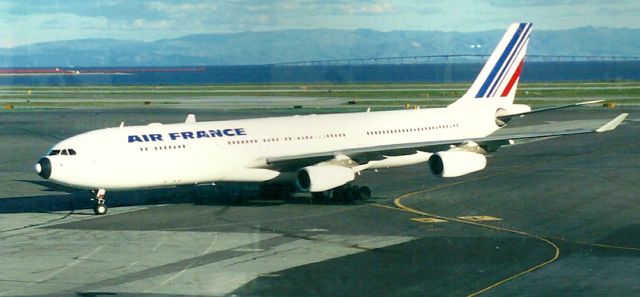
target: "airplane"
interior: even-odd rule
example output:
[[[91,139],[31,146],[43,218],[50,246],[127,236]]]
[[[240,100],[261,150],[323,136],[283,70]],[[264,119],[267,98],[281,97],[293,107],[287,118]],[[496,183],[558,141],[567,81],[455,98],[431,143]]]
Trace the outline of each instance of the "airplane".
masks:
[[[123,126],[94,130],[71,137],[56,144],[35,165],[36,172],[43,178],[63,185],[90,190],[95,214],[104,215],[107,211],[105,191],[156,188],[227,182],[252,182],[275,186],[270,189],[295,185],[295,191],[310,193],[314,199],[332,196],[370,196],[372,191],[367,186],[358,187],[351,184],[362,171],[427,163],[431,173],[443,178],[458,177],[484,169],[488,163],[485,155],[517,140],[609,131],[615,129],[629,114],[623,113],[597,129],[581,128],[561,131],[495,135],[496,131],[506,126],[511,119],[535,113],[599,102],[593,101],[533,110],[527,105],[513,103],[532,27],[532,23],[514,23],[509,27],[471,86],[461,98],[446,107],[419,109],[295,116],[198,122],[191,113],[184,123]]]

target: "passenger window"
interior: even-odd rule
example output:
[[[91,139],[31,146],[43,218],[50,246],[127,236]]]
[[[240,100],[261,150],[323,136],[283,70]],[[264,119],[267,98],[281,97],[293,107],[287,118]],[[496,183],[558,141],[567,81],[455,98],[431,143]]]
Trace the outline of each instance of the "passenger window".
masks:
[[[50,156],[52,156],[60,154],[60,150],[52,150],[49,155]]]
[[[70,155],[76,155],[76,151],[73,149],[68,149],[69,156]]]

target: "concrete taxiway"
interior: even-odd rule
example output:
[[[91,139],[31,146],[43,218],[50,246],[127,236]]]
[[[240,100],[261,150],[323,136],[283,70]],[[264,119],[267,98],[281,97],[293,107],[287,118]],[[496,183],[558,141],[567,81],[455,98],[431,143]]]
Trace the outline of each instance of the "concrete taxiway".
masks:
[[[256,116],[255,112],[206,109],[133,108],[129,109],[75,109],[1,112],[0,116],[0,262],[0,296],[202,296],[452,296],[485,294],[489,296],[637,296],[640,292],[640,226],[637,221],[640,202],[637,189],[640,178],[640,126],[636,109],[581,108],[534,115],[517,120],[509,129],[545,129],[555,125],[555,121],[569,121],[568,125],[599,124],[623,111],[632,113],[618,129],[608,133],[556,138],[503,148],[490,157],[486,171],[449,180],[434,178],[423,165],[364,173],[357,182],[371,187],[375,198],[353,204],[313,204],[301,197],[288,202],[261,200],[253,186],[233,185],[206,186],[109,193],[109,215],[94,217],[85,192],[42,181],[33,171],[33,164],[56,141],[90,129],[127,124],[183,121],[187,113],[195,112],[201,121]]]

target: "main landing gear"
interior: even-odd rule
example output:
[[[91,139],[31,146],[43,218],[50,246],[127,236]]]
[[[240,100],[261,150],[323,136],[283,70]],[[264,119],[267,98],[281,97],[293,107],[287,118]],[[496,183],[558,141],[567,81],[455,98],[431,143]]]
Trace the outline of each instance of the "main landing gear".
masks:
[[[290,183],[265,183],[260,185],[260,197],[270,199],[285,200],[289,200],[295,191],[295,187]]]
[[[344,202],[348,203],[358,200],[371,198],[371,191],[369,187],[365,186],[360,186],[351,184],[347,184],[330,190],[319,192],[311,192],[311,197],[313,202],[324,203],[329,203]],[[260,197],[271,199],[278,199],[287,200],[294,196],[295,196],[295,189],[291,183],[282,183],[270,184],[266,183],[260,185]]]
[[[327,202],[337,201],[348,202],[352,202],[358,200],[365,199],[369,199],[371,196],[371,192],[370,188],[366,186],[350,185],[346,185],[326,191],[322,192],[311,192],[314,201]]]
[[[106,214],[108,209],[106,205],[106,201],[105,197],[106,191],[105,189],[97,189],[91,191],[91,200],[95,201],[95,204],[93,210],[96,215],[102,215]]]

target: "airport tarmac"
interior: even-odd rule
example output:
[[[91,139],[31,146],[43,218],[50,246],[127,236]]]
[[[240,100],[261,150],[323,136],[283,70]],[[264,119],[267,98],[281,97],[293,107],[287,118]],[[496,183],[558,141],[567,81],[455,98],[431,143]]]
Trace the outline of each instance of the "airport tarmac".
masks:
[[[484,171],[454,179],[437,179],[422,165],[364,173],[356,182],[372,187],[374,198],[352,204],[314,204],[302,197],[286,202],[261,200],[253,185],[220,185],[107,193],[111,207],[107,216],[94,216],[85,192],[52,184],[36,176],[32,165],[57,141],[83,131],[110,126],[183,121],[187,113],[195,113],[200,121],[258,116],[255,111],[153,107],[120,109],[71,109],[1,112],[0,119],[0,266],[0,296],[438,296],[636,296],[640,294],[640,225],[638,219],[640,200],[637,189],[640,178],[640,126],[637,108],[580,108],[533,115],[518,120],[507,129],[545,129],[562,120],[570,125],[603,123],[624,111],[631,115],[618,129],[608,133],[564,137],[505,147],[492,154]],[[282,115],[286,111],[266,111],[259,115]]]

